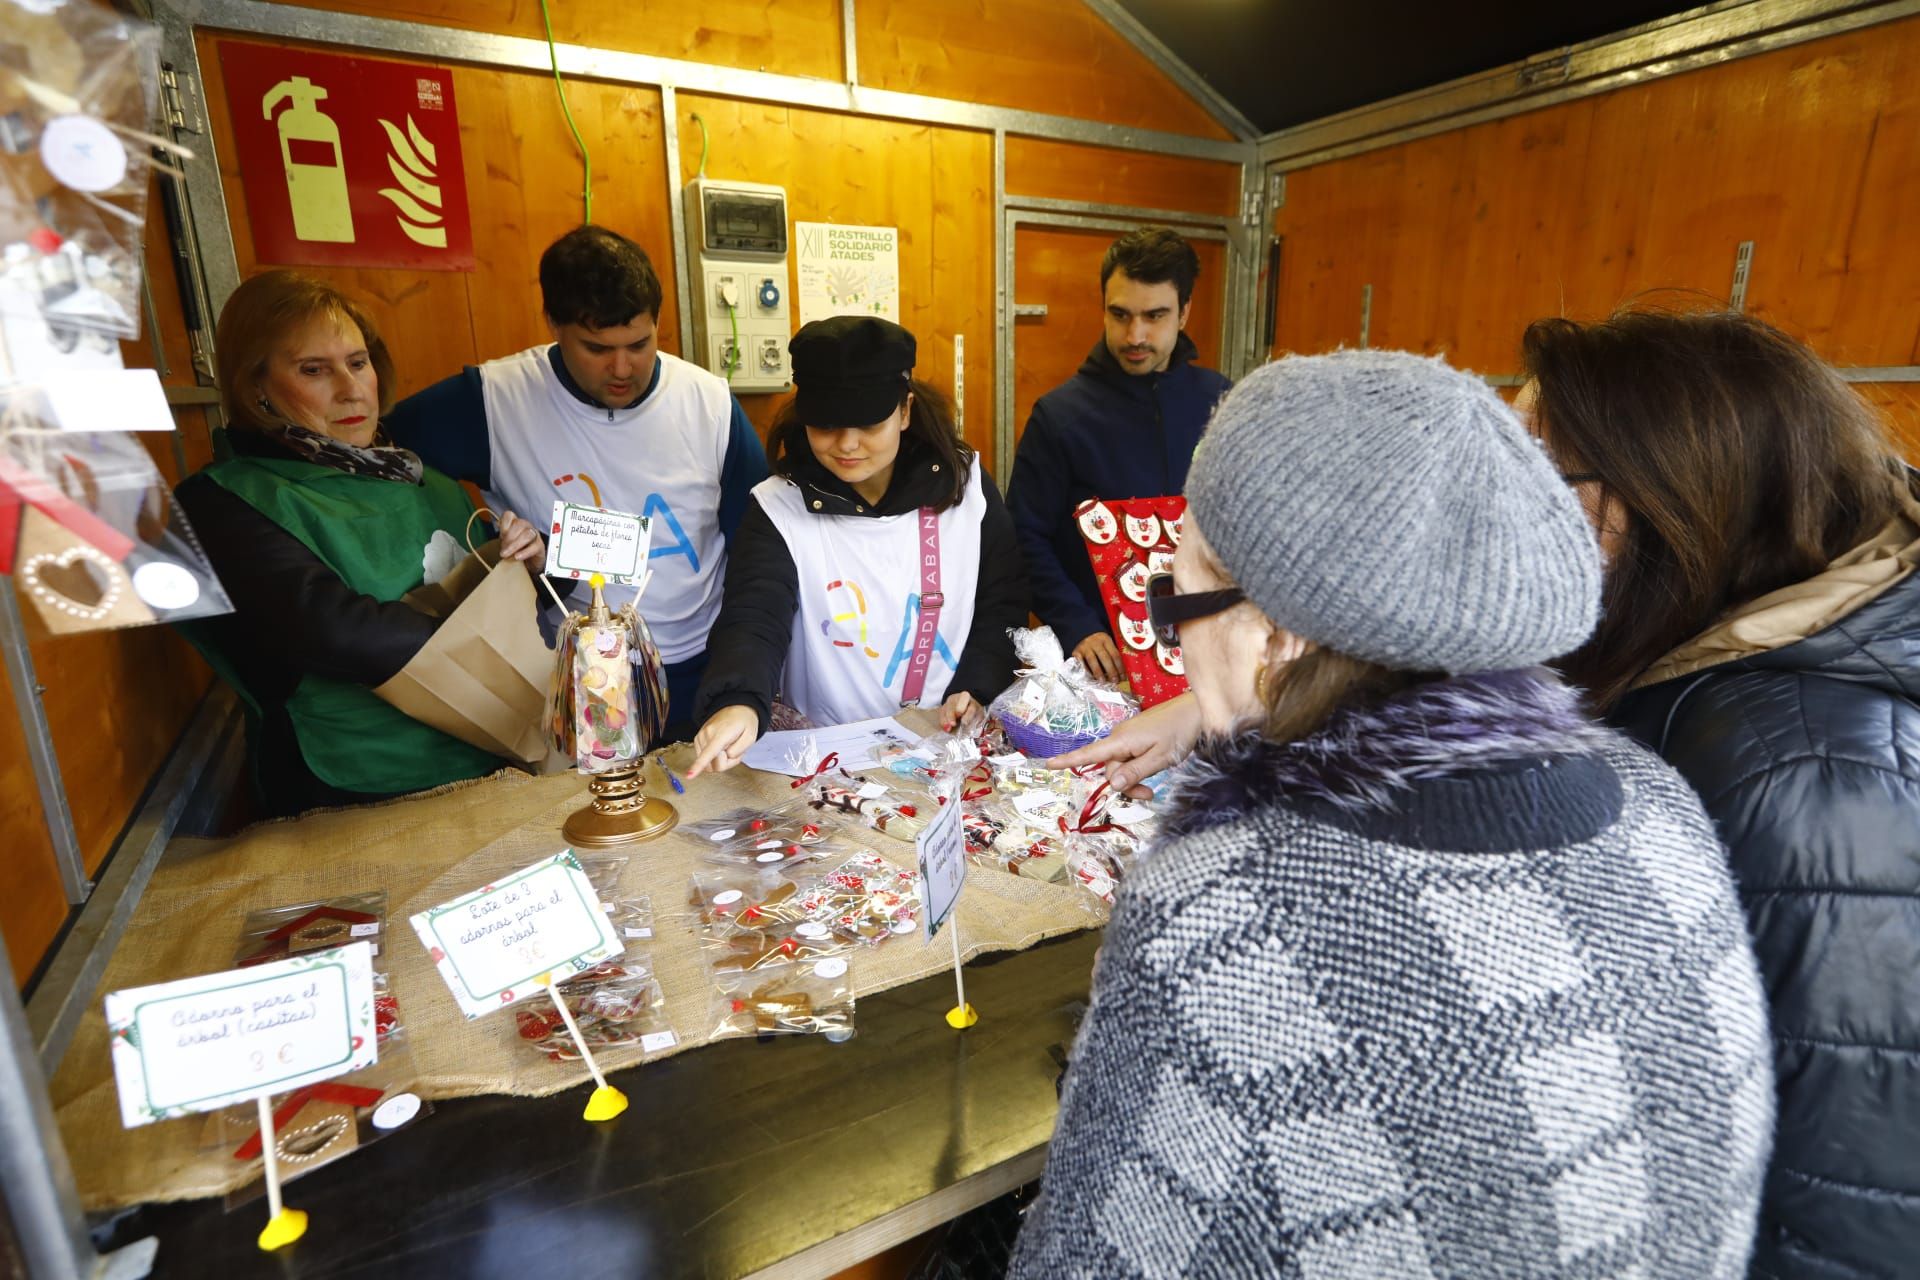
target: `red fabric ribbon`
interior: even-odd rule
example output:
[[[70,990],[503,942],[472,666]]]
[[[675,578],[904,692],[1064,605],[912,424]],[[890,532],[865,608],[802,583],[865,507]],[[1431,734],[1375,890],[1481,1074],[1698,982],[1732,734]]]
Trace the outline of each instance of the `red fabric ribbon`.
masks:
[[[810,774],[796,779],[790,784],[791,788],[796,789],[806,785],[832,769],[838,764],[837,752],[829,754],[821,760],[816,769]]]
[[[1089,796],[1075,825],[1070,827],[1064,815],[1057,820],[1062,834],[1082,834],[1089,835],[1117,831],[1129,836],[1133,834],[1126,826],[1110,821],[1089,825],[1094,813],[1110,786],[1110,782],[1104,780]]]

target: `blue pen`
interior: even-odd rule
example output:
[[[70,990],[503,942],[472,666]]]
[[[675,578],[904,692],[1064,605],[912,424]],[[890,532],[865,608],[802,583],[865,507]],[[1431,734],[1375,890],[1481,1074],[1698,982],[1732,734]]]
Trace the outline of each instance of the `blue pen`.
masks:
[[[672,786],[674,791],[679,794],[685,794],[685,787],[680,780],[665,763],[663,755],[656,755],[656,762]]]

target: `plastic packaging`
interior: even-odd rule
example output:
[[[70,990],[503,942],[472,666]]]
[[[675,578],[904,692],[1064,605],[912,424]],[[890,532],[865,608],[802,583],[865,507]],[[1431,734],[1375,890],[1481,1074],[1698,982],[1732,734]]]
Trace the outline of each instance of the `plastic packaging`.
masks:
[[[689,902],[697,928],[730,936],[739,929],[770,930],[801,922],[804,917],[796,905],[799,889],[795,881],[774,870],[741,867],[712,867],[693,872]]]
[[[848,857],[801,883],[798,907],[806,919],[851,942],[874,946],[892,937],[916,933],[922,904],[918,873],[896,865],[877,854],[863,851]]]
[[[837,1043],[854,1035],[854,999],[847,957],[836,957],[793,963],[743,973],[717,975],[713,999],[713,1038],[749,1035],[820,1034]]]
[[[245,916],[234,962],[239,968],[281,960],[310,951],[324,950],[363,940],[370,942],[376,961],[383,955],[387,910],[387,891],[380,890],[331,899],[310,901],[256,910]]]
[[[640,895],[635,897],[603,900],[602,904],[616,935],[625,941],[650,941],[654,936],[654,923],[650,896]]]
[[[1014,630],[1013,638],[1020,665],[1015,683],[993,700],[989,713],[1000,721],[1010,745],[1030,756],[1043,760],[1082,747],[1104,736],[1139,709],[1136,699],[1091,677],[1077,658],[1067,657],[1050,627]]]
[[[664,1000],[648,951],[630,948],[618,959],[581,972],[558,988],[588,1047],[594,1051],[639,1045],[649,1050],[669,1047],[677,1041],[664,1013]],[[581,1056],[560,1013],[546,995],[532,997],[515,1008],[515,1025],[520,1042],[554,1062],[577,1062]]]
[[[891,783],[853,775],[843,769],[810,781],[807,791],[810,803],[821,811],[851,815],[868,827],[909,843],[913,842],[924,827],[936,802],[923,788],[909,787],[896,780]]]

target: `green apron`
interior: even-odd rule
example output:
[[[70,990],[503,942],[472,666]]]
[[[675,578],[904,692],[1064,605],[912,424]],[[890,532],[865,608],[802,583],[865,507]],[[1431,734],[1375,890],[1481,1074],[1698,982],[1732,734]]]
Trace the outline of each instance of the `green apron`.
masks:
[[[204,474],[303,543],[350,588],[382,602],[393,602],[423,583],[423,550],[438,530],[462,544],[471,506],[459,484],[428,467],[422,486],[351,474],[299,459],[234,456],[210,466]],[[286,704],[303,757],[314,774],[336,788],[374,794],[400,794],[484,775],[502,766],[502,760],[413,719],[377,697],[368,686],[306,675]]]

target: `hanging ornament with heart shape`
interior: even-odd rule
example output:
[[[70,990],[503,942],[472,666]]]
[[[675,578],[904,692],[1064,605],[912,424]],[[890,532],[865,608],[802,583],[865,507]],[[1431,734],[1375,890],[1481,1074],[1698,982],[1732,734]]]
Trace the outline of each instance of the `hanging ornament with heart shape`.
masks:
[[[35,508],[29,507],[22,512],[16,573],[19,586],[50,633],[67,634],[151,623],[154,617],[133,591],[126,569],[110,556],[55,523]]]

